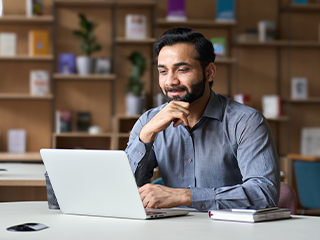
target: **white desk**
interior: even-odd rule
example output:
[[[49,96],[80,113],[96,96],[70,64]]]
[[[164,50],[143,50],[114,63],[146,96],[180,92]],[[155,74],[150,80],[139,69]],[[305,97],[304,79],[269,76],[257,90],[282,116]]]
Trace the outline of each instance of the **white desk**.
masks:
[[[62,214],[59,210],[49,210],[47,206],[47,202],[22,202],[18,203],[0,203],[0,239],[22,239],[26,240],[30,239],[34,240],[67,239],[93,239],[91,240],[107,239],[116,240],[120,239],[133,240],[150,240],[159,239],[163,240],[168,239],[180,240],[216,239],[249,240],[253,239],[266,240],[299,240],[303,239],[314,240],[320,238],[320,218],[316,217],[301,217],[295,216],[291,219],[278,221],[255,223],[246,223],[214,221],[208,218],[206,213],[191,212],[188,216],[148,220],[136,220],[96,217],[79,216]],[[37,222],[45,224],[50,228],[36,232],[9,232],[5,229],[10,226],[27,222]]]

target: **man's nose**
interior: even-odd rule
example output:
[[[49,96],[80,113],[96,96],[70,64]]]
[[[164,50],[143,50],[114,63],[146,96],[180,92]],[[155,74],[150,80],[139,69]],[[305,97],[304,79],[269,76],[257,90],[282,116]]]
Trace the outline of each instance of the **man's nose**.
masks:
[[[167,78],[165,84],[167,86],[171,86],[178,85],[180,83],[178,78],[176,74],[173,72],[169,72],[167,76]]]

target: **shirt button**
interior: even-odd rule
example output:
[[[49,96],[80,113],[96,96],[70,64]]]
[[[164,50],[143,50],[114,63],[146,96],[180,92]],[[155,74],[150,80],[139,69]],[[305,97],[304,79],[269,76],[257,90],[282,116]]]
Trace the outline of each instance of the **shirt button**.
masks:
[[[189,188],[191,188],[191,185],[189,185]]]
[[[188,162],[191,163],[192,161],[191,157],[190,159],[189,157]]]
[[[139,153],[140,156],[143,154],[140,150]]]
[[[203,204],[202,209],[202,210],[206,210],[206,208]]]

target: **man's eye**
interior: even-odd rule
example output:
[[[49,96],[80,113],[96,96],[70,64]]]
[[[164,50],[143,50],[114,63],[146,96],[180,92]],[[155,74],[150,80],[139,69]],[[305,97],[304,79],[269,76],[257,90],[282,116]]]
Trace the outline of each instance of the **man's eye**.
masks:
[[[177,71],[182,72],[186,72],[190,69],[180,69]]]
[[[160,70],[159,73],[161,74],[165,74],[167,72],[164,70]]]

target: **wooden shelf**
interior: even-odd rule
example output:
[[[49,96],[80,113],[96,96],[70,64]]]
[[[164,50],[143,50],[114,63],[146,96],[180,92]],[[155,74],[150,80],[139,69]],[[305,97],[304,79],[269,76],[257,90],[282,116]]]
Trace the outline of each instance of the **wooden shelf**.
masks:
[[[148,43],[152,44],[156,42],[156,39],[154,38],[139,39],[127,39],[123,37],[117,37],[116,39],[116,43],[121,44],[150,44]]]
[[[290,41],[284,40],[275,40],[271,41],[267,41],[263,42],[259,41],[238,41],[237,45],[240,47],[320,47],[320,42],[318,41],[304,41],[294,40]]]
[[[285,8],[281,10],[286,11],[290,11],[296,13],[319,13],[320,11],[320,4],[296,4],[292,3],[289,7],[290,8]]]
[[[50,94],[43,96],[33,96],[27,93],[0,93],[0,99],[5,100],[49,100],[53,99],[53,95],[51,94]]]
[[[289,118],[288,116],[279,116],[281,117],[273,118],[265,118],[269,121],[278,122],[286,122],[290,119]]]
[[[114,81],[116,78],[115,74],[93,74],[85,75],[71,74],[69,75],[56,73],[52,77],[56,80],[69,80],[88,81],[93,81],[91,80],[100,81]]]
[[[23,15],[5,15],[1,17],[0,18],[0,23],[38,23],[49,23],[53,22],[54,17],[50,15],[34,16],[30,17]]]
[[[237,60],[234,58],[216,58],[215,60],[215,64],[233,64],[237,63]]]
[[[89,138],[87,137],[92,138],[109,137],[111,137],[113,136],[113,133],[108,133],[94,134],[90,134],[86,132],[68,132],[64,133],[53,133],[53,137],[64,137],[66,138],[71,137],[75,137],[84,138],[82,137]]]
[[[212,27],[219,28],[234,27],[238,24],[235,22],[222,22],[214,20],[209,20],[195,19],[191,19],[184,21],[168,21],[165,19],[158,19],[157,22],[160,28],[161,27],[168,27],[179,26],[198,27]]]
[[[240,47],[284,47],[288,46],[288,41],[284,40],[274,40],[272,41],[264,41],[266,42],[258,41],[238,41],[237,44]]]
[[[288,153],[287,158],[293,160],[310,161],[320,161],[320,156],[311,156],[296,154],[289,154]]]
[[[39,152],[32,152],[20,153],[16,153],[0,152],[0,161],[8,161],[27,162],[31,161],[42,162],[42,160],[41,156]]]
[[[53,55],[36,56],[22,55],[17,55],[15,56],[0,56],[0,61],[33,61],[52,61],[54,59]]]
[[[320,103],[320,98],[312,97],[313,98],[303,99],[288,99],[284,100],[285,102],[298,103]]]
[[[72,7],[106,7],[113,6],[115,2],[115,0],[76,0],[55,0],[55,2],[57,6]]]

